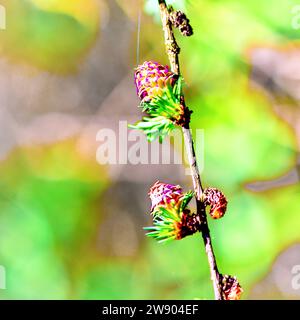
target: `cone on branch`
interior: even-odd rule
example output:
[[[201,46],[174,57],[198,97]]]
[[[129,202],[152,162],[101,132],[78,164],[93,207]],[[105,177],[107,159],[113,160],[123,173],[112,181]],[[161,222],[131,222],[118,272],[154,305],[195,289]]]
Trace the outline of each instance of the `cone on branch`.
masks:
[[[142,120],[135,125],[130,125],[131,128],[143,130],[149,141],[152,141],[159,137],[160,141],[174,129],[176,125],[181,126],[188,126],[190,119],[190,111],[184,104],[182,100],[182,78],[170,71],[169,67],[165,66],[153,61],[147,61],[138,66],[135,71],[135,82],[137,93],[141,101],[140,107],[148,116],[143,117]]]
[[[209,212],[210,216],[214,219],[218,219],[224,216],[225,213],[227,208],[227,200],[224,194],[219,190],[211,187],[204,190],[204,195],[203,199],[205,207],[206,206],[210,206],[210,210]]]
[[[148,231],[147,236],[155,238],[158,242],[166,242],[172,240],[179,240],[198,231],[199,231],[200,225],[199,216],[191,213],[190,209],[187,207],[194,195],[194,192],[190,192],[184,193],[181,187],[177,185],[168,184],[157,181],[150,189],[149,195],[152,202],[151,211],[153,218],[153,226],[144,228],[144,229]]]

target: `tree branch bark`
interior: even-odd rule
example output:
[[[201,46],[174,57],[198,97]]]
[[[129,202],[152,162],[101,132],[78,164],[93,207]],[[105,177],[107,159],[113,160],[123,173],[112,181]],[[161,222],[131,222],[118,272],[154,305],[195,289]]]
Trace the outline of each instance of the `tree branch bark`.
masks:
[[[217,265],[216,259],[214,253],[209,229],[207,221],[207,217],[203,200],[203,188],[197,163],[193,140],[190,128],[187,126],[182,128],[185,146],[191,171],[194,189],[196,194],[197,212],[199,216],[201,225],[201,232],[209,265],[211,277],[213,284],[215,299],[218,300],[222,300],[222,291],[220,283],[220,276]],[[177,43],[174,35],[172,25],[169,18],[169,11],[167,6],[165,0],[158,0],[164,34],[166,50],[169,59],[172,72],[179,75],[180,73],[180,69],[179,58],[180,48]],[[184,104],[184,98],[182,95],[182,101]]]

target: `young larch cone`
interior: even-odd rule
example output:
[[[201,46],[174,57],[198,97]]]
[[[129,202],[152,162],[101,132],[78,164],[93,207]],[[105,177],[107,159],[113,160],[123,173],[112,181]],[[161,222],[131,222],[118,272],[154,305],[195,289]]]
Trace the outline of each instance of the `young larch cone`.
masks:
[[[159,131],[162,136],[167,134],[173,129],[175,125],[182,126],[186,126],[190,121],[190,115],[191,113],[184,103],[182,96],[182,78],[170,71],[169,67],[165,66],[153,61],[147,61],[140,65],[136,68],[134,77],[137,91],[137,94],[141,100],[141,106],[143,109],[150,117],[144,117],[143,122],[135,126],[131,126],[132,128],[141,129],[148,135],[150,141],[157,137],[153,133],[155,128]]]
[[[204,205],[206,206],[210,206],[210,210],[209,213],[213,219],[218,219],[224,216],[225,213],[227,208],[227,200],[225,196],[222,192],[215,188],[208,188],[204,190]]]
[[[235,276],[233,277],[229,275],[220,275],[221,277],[222,294],[222,298],[225,300],[240,300],[241,295],[243,292],[243,290]]]
[[[183,194],[182,188],[178,185],[174,185],[160,182],[161,181],[157,181],[150,189],[149,191],[149,195],[152,203],[151,206],[151,211],[153,211],[156,206],[160,205],[164,205],[169,203],[172,202],[175,204],[179,202],[180,198],[182,198]]]
[[[161,143],[163,139],[177,126],[188,127],[190,120],[191,112],[185,105],[182,93],[182,85],[183,81],[181,77],[170,71],[169,67],[152,61],[147,61],[135,68],[135,76],[134,76],[137,94],[141,100],[140,106],[147,115],[134,125],[129,125],[130,128],[142,130],[146,134],[148,141],[153,142],[157,137]]]
[[[172,86],[174,85],[178,77],[174,73],[170,71],[168,65],[164,66],[156,62],[152,61],[147,61],[138,66],[135,71],[135,82],[137,91],[137,95],[138,95],[142,102],[148,102],[155,97],[163,94],[163,89],[168,83]]]
[[[191,214],[191,211],[187,207],[190,201],[194,197],[194,192],[190,192],[184,193],[179,185],[168,184],[157,181],[150,189],[149,195],[152,203],[151,206],[151,211],[153,218],[153,226],[144,228],[146,230],[148,230],[147,236],[152,237],[161,242],[165,242],[171,240],[179,240],[198,231],[200,228],[200,219],[198,214]]]

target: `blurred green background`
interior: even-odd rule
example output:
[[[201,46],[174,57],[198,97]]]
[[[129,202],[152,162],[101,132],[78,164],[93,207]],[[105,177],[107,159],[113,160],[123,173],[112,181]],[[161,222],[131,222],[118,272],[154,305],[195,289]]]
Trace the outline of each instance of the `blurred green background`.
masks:
[[[148,189],[157,179],[191,188],[190,178],[182,165],[134,165],[130,164],[100,165],[96,160],[97,147],[96,134],[100,129],[109,128],[118,133],[119,121],[135,122],[140,117],[133,79],[133,69],[137,64],[150,59],[167,64],[156,0],[121,0],[9,0],[0,2],[6,9],[6,30],[0,30],[0,264],[6,269],[6,289],[0,289],[1,299],[212,299],[213,294],[207,261],[200,234],[162,246],[145,237],[142,227],[150,224]],[[209,221],[220,272],[237,276],[244,289],[243,299],[300,299],[300,289],[292,287],[292,267],[300,264],[300,159],[299,155],[300,139],[300,30],[297,26],[297,1],[278,0],[272,3],[266,0],[230,0],[172,1],[172,5],[186,11],[194,30],[194,37],[184,38],[176,32],[181,49],[181,65],[186,84],[185,91],[187,103],[193,111],[192,129],[204,129],[205,139],[203,175],[204,185],[221,188],[229,200],[227,215],[219,221]]]

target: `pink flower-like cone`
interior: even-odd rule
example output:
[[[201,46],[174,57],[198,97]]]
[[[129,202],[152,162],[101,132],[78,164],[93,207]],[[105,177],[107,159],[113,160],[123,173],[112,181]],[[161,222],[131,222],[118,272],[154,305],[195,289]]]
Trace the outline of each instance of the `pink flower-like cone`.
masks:
[[[200,224],[199,215],[191,213],[190,209],[187,207],[195,193],[191,191],[184,193],[179,185],[175,185],[164,183],[157,181],[150,189],[149,195],[152,203],[151,210],[154,226],[143,228],[148,231],[147,236],[155,238],[158,242],[164,242],[172,240],[180,240],[189,235],[196,233],[200,228]]]
[[[227,200],[225,196],[222,192],[215,188],[206,188],[204,192],[204,205],[206,206],[210,206],[210,211],[209,213],[213,219],[218,219],[224,216],[225,213],[227,208]]]
[[[168,66],[164,66],[156,62],[151,61],[147,61],[140,65],[136,68],[135,75],[135,82],[137,90],[137,94],[142,102],[148,102],[156,96],[161,96],[163,93],[163,88],[169,83],[172,87],[176,82],[178,77],[174,73],[170,71]]]
[[[150,188],[149,193],[149,195],[152,203],[151,206],[151,211],[153,211],[157,206],[162,205],[167,205],[171,203],[175,204],[179,203],[184,194],[183,193],[182,189],[179,185],[175,185],[164,183],[158,181]]]
[[[134,125],[130,125],[130,128],[142,130],[146,134],[149,141],[153,141],[158,137],[162,143],[163,138],[169,134],[177,126],[188,127],[190,120],[191,112],[185,105],[182,93],[182,86],[183,82],[182,78],[171,71],[168,66],[165,66],[153,61],[147,61],[135,68],[135,83],[138,95],[141,101],[140,107],[148,116],[141,118],[143,120]]]

